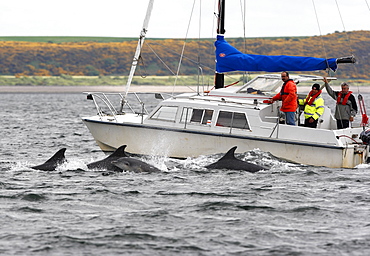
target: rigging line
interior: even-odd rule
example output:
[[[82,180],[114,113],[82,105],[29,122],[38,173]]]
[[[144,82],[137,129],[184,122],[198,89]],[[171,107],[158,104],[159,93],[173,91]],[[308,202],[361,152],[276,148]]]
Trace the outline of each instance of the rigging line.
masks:
[[[147,40],[145,43],[145,45],[149,47],[149,48],[161,62],[174,76],[177,75],[173,71],[164,61],[151,46],[151,45],[162,46],[164,46],[159,43],[150,44]],[[209,70],[213,70],[211,71],[215,72],[215,69],[204,64],[201,64],[200,62],[200,67]],[[192,63],[197,64],[197,61],[190,58],[185,55],[183,55],[183,59],[185,59]],[[166,50],[171,53],[176,55],[180,55],[180,54],[168,48]],[[225,77],[232,78],[234,77],[231,75],[225,74]]]
[[[198,34],[198,38],[200,41],[201,35],[201,29],[202,21],[201,23],[202,17],[202,0],[200,0],[199,3],[199,15],[198,28],[199,26]],[[199,51],[199,48],[198,49]]]
[[[246,36],[246,29],[245,22],[246,24],[245,13],[245,0],[244,1],[244,11],[243,8],[242,0],[240,0],[241,14],[242,19],[243,31],[243,37],[245,42]],[[244,50],[246,50],[246,45],[244,41]]]
[[[338,11],[341,21],[344,31],[346,31],[346,30],[343,20],[339,6],[337,0],[335,0]]]
[[[200,0],[199,3],[199,18],[198,23],[199,30],[198,30],[197,51],[197,62],[198,80],[197,93],[199,96],[199,93],[200,79],[202,75],[201,71],[202,71],[200,64],[200,47],[201,29],[202,21],[201,23],[202,17],[202,0]],[[202,85],[204,86],[203,82]],[[203,90],[204,92],[204,87]]]
[[[204,68],[208,69],[209,70],[213,70],[211,71],[215,72],[215,68],[214,67],[210,67],[204,64],[200,64],[201,67]],[[197,61],[190,58],[185,55],[183,55],[183,59],[185,59],[191,62],[192,63],[196,64],[197,62]],[[175,55],[179,55],[180,57],[180,54],[175,51],[170,49],[171,48],[167,48],[166,51]],[[162,46],[164,46],[159,43],[155,43],[153,44],[150,45]],[[156,56],[158,56],[158,58],[161,58],[158,55],[158,54],[155,53]],[[174,75],[176,74],[170,70],[173,74]],[[155,52],[154,49],[152,50]],[[147,41],[146,44],[148,44]],[[214,55],[213,53],[212,56]]]
[[[370,12],[370,7],[367,1],[368,0],[365,0],[365,2]]]
[[[147,75],[146,67],[144,61],[144,60],[141,55],[140,55],[138,59],[137,60],[137,67],[140,71],[140,75],[142,78],[146,78],[147,77],[146,73]],[[143,67],[143,71],[142,72],[141,66]],[[142,63],[142,65],[139,64]]]
[[[214,0],[213,7],[213,17],[212,22],[211,37],[214,38],[215,38],[215,31],[216,31],[215,27],[217,23],[218,18],[216,17],[218,16],[217,14],[218,0]],[[209,48],[209,53],[207,49],[207,51],[210,55],[214,56],[214,49]],[[208,78],[207,91],[209,88],[210,81]],[[212,68],[213,70],[215,69],[213,68]]]
[[[139,55],[136,59],[134,55],[133,61],[136,61],[136,67],[139,68],[139,72],[141,77],[144,78],[146,77],[146,69],[144,61],[141,54],[143,43],[141,43],[142,39],[141,36],[139,40],[140,42],[140,47],[139,45],[140,53]],[[141,66],[143,67],[143,71],[142,72]]]
[[[314,0],[312,0],[314,10],[315,14],[318,27],[319,30],[322,47],[323,48],[326,61],[326,62],[328,69],[328,73],[330,72],[329,65],[327,58],[327,53],[324,43],[322,36],[321,28],[320,25],[317,12]]]
[[[353,57],[354,55],[354,50],[353,50],[351,41],[349,35],[346,30],[343,19],[341,13],[338,3],[338,2],[339,1],[335,0],[337,7],[338,11],[341,21],[343,28],[344,31],[349,45],[350,51],[352,55]],[[358,71],[356,65],[353,65],[355,74],[358,74]],[[360,93],[359,86],[357,83],[357,92]]]
[[[145,43],[154,54],[166,68],[170,71],[172,75],[176,75],[174,71],[172,71],[172,70],[162,59],[154,50],[148,42]]]
[[[338,11],[341,21],[343,28],[344,31],[347,38],[347,40],[349,43],[350,48],[352,56],[353,54],[353,50],[351,46],[351,41],[346,29],[344,23],[342,16],[337,0],[335,0]]]
[[[212,38],[215,38],[215,30],[216,32],[215,26],[217,26],[218,16],[217,14],[218,0],[214,0],[213,9],[213,13],[212,26],[211,34]]]
[[[196,0],[194,0],[193,2],[192,11],[191,9],[191,14],[190,16],[188,25],[184,42],[180,58],[177,70],[174,84],[173,88],[172,95],[174,95],[174,92],[175,88],[178,78],[182,61],[186,44],[186,38],[187,40],[189,30],[192,17],[194,10],[194,8]],[[186,87],[190,88],[189,86]]]
[[[165,64],[163,60],[161,60],[157,53],[153,50],[155,49],[151,49],[155,55],[156,55],[158,59],[160,59],[163,64],[167,67],[168,67],[169,71],[174,75],[176,74]],[[200,67],[204,68],[208,70],[213,70],[211,71],[215,72],[215,68],[214,67],[210,67],[204,64],[200,64]],[[185,59],[192,63],[197,64],[197,61],[188,57],[185,55],[183,55],[183,59]],[[180,54],[168,48],[166,50],[171,53],[176,55],[180,55]],[[231,78],[233,77],[232,75],[224,74],[227,77]],[[154,44],[158,46],[161,46],[161,44],[157,43]],[[149,43],[147,42],[144,44],[148,45]]]
[[[243,35],[244,43],[243,41],[244,50],[245,54],[247,52],[246,47],[246,0],[244,0],[244,4],[243,5],[242,0],[240,0],[241,13],[243,29]],[[249,73],[245,71],[243,74],[243,80],[245,80],[245,76],[248,78],[249,77],[245,75],[247,74]]]
[[[147,41],[146,40],[145,45],[149,47],[149,48],[153,53],[155,55],[171,74],[175,76],[176,75],[175,73],[163,60],[152,47],[150,43]],[[214,68],[212,68],[203,64],[200,64],[200,67],[205,68],[214,72],[215,72]],[[192,58],[186,57],[184,54],[183,58],[193,63],[197,63],[196,61],[191,59]],[[174,54],[181,55],[177,53],[176,52],[169,49],[166,50]],[[227,74],[225,76],[230,78],[234,78],[230,75],[227,75]],[[189,88],[190,89],[194,91],[193,89],[188,86]],[[159,45],[158,42],[157,45]]]

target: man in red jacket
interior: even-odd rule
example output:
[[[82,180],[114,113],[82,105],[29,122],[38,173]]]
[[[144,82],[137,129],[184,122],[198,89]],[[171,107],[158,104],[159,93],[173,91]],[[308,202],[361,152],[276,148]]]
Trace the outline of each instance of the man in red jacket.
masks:
[[[280,109],[281,111],[285,113],[286,119],[286,124],[291,125],[295,125],[295,113],[298,106],[298,102],[297,89],[296,85],[293,80],[289,78],[289,73],[285,71],[281,73],[281,77],[284,83],[282,87],[280,92],[273,97],[270,101],[272,103],[275,101],[280,100],[282,101],[282,105]]]

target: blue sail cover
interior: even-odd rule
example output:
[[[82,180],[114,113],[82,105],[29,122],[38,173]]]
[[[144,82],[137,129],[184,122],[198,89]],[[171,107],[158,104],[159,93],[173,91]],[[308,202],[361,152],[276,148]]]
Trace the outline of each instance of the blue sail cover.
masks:
[[[310,71],[325,70],[329,68],[336,72],[337,67],[336,58],[327,59],[310,57],[288,56],[283,55],[275,56],[244,54],[229,44],[224,38],[224,36],[218,35],[215,43],[216,51],[216,71],[219,73],[234,71],[260,71],[271,72],[294,71]]]

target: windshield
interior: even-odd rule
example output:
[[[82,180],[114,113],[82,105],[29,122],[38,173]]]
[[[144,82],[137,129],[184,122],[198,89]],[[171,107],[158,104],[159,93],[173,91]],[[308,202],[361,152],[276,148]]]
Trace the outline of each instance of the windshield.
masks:
[[[248,83],[237,92],[240,93],[251,93],[252,90],[256,91],[267,92],[276,91],[276,89],[282,86],[283,82],[280,77],[281,76],[275,76],[271,77],[258,77],[254,79]]]

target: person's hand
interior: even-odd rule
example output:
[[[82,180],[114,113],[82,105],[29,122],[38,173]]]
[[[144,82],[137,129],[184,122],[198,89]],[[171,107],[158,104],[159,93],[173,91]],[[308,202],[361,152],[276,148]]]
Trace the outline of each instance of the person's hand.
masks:
[[[309,119],[309,123],[312,123],[316,120],[314,118],[310,117]]]
[[[349,119],[350,122],[353,122],[354,121],[354,117],[351,116]]]
[[[323,81],[326,83],[328,83],[328,81],[326,77],[323,77]]]
[[[266,99],[268,100],[263,100],[263,104],[264,103],[272,104],[273,102],[273,100],[271,99]]]

